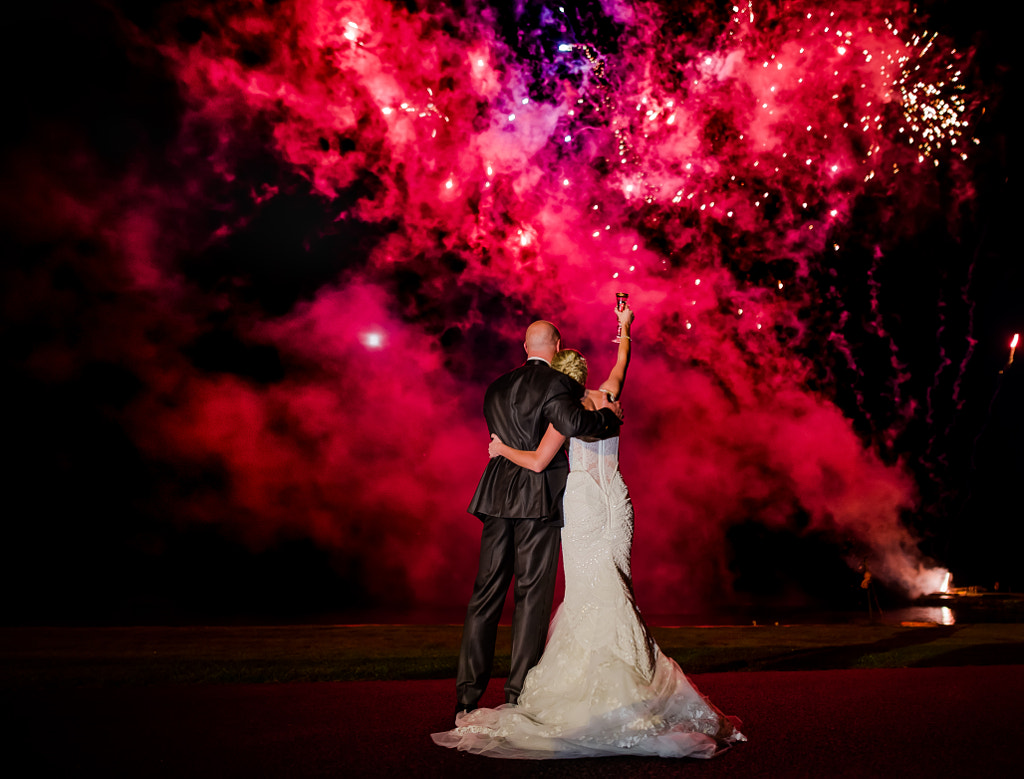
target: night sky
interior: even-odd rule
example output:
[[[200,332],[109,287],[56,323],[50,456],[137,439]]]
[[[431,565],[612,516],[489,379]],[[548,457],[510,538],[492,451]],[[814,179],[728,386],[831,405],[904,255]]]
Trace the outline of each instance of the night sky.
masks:
[[[2,125],[3,365],[8,401],[2,582],[6,622],[308,617],[367,609],[462,609],[471,588],[480,529],[465,510],[487,457],[481,398],[489,381],[522,361],[522,332],[532,319],[551,319],[590,360],[595,385],[613,364],[614,292],[627,291],[637,316],[620,456],[637,514],[633,577],[645,613],[710,613],[759,604],[793,609],[855,604],[866,565],[893,599],[936,591],[948,567],[956,584],[1021,589],[1024,357],[1008,366],[1011,336],[1024,329],[1012,120],[1017,114],[1010,22],[995,4],[960,2],[534,2],[65,2],[39,2],[5,13],[6,117]]]

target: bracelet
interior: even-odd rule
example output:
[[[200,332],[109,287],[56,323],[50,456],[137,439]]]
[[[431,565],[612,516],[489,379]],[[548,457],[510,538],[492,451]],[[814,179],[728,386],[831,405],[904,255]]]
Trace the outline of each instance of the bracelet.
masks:
[[[626,335],[623,335],[619,337],[621,338],[630,341],[632,340],[630,336]]]

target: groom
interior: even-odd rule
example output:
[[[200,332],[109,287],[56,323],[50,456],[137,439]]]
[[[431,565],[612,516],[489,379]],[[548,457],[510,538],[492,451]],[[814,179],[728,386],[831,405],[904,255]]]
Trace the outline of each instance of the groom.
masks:
[[[483,522],[479,568],[467,612],[458,667],[456,714],[475,709],[490,679],[498,624],[510,582],[515,578],[511,668],[505,691],[507,703],[516,703],[527,672],[537,663],[543,651],[551,612],[563,521],[561,507],[569,466],[565,456],[556,456],[542,473],[535,473],[499,456],[489,461],[468,510]],[[485,392],[484,411],[489,430],[512,448],[536,450],[550,422],[565,437],[582,436],[606,438],[618,433],[622,413],[619,403],[608,403],[599,411],[587,411],[581,404],[583,389],[579,383],[549,366],[560,345],[560,333],[552,323],[541,320],[530,325],[525,336],[526,364],[498,378]]]

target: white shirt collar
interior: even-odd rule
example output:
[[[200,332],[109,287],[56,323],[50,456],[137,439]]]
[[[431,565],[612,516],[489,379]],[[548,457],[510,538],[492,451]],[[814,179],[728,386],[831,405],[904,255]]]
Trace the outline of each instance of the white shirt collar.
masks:
[[[543,358],[538,356],[532,356],[528,358],[527,362],[534,360],[540,361],[546,363],[550,367],[551,364],[549,360]]]

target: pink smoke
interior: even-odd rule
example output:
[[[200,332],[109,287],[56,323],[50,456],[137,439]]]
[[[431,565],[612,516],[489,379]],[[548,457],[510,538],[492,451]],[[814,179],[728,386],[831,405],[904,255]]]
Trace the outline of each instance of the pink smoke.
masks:
[[[499,32],[496,11],[472,2],[465,16],[433,2],[416,13],[386,1],[297,0],[272,6],[176,7],[166,29],[188,17],[203,30],[194,41],[133,31],[133,45],[165,57],[185,106],[173,151],[180,174],[170,182],[139,166],[119,180],[91,183],[81,193],[42,184],[29,193],[70,232],[101,236],[115,277],[104,280],[116,297],[89,326],[88,347],[38,357],[39,370],[66,374],[99,351],[130,363],[148,389],[122,415],[133,439],[147,456],[181,471],[215,469],[224,488],[182,497],[170,484],[165,497],[183,520],[221,524],[261,548],[287,532],[366,560],[369,589],[376,598],[459,605],[472,579],[477,525],[464,511],[487,456],[480,402],[487,382],[519,361],[521,332],[533,317],[556,320],[567,343],[585,350],[598,377],[611,362],[613,292],[628,291],[637,313],[636,348],[627,391],[622,467],[637,507],[636,587],[649,611],[680,611],[698,602],[727,600],[733,583],[725,532],[740,520],[786,529],[797,510],[810,517],[809,531],[858,545],[878,577],[918,595],[931,571],[900,515],[916,506],[916,487],[884,429],[867,442],[833,397],[840,380],[818,355],[830,349],[859,373],[840,294],[825,281],[847,247],[898,240],[939,209],[940,174],[958,180],[958,198],[971,196],[964,157],[969,131],[926,153],[901,83],[899,57],[911,55],[931,79],[966,58],[935,43],[912,42],[920,24],[905,3],[738,3],[730,18],[676,18],[655,3],[606,3],[608,15],[623,26],[617,41],[594,37],[555,15],[539,72]],[[338,246],[334,273],[287,310],[267,313],[245,295],[246,260],[219,285],[197,283],[194,263],[248,231],[260,212],[298,194],[317,202],[326,216],[309,231],[308,242],[373,232],[362,245]],[[242,342],[275,348],[285,366],[283,379],[267,383],[198,369],[182,351],[215,317],[228,318]],[[909,411],[899,394],[906,377],[893,353],[891,385],[897,426]],[[275,258],[283,269],[310,260],[299,253]],[[855,215],[865,201],[877,211],[866,227]]]

